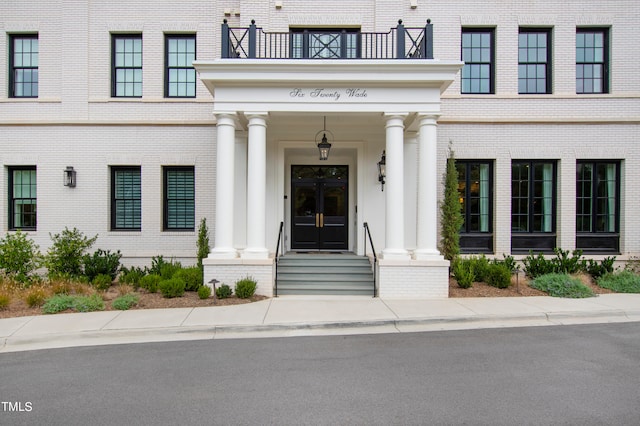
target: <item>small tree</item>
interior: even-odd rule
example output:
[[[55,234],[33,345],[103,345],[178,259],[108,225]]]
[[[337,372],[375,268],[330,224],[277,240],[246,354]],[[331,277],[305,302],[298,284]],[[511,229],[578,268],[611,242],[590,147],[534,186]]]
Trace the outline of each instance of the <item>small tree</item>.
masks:
[[[454,151],[452,149],[450,141],[446,171],[444,175],[444,198],[441,204],[441,245],[440,249],[445,259],[453,261],[457,258],[460,252],[459,242],[460,234],[460,229],[463,223],[463,219],[461,211],[461,205],[459,201],[458,182],[458,174],[456,168]]]
[[[46,258],[46,264],[49,276],[64,275],[72,277],[77,277],[82,275],[82,265],[83,255],[85,251],[92,247],[98,237],[97,235],[91,238],[86,237],[82,232],[75,228],[72,231],[66,228],[59,234],[50,235],[53,242],[52,246],[48,251]]]
[[[199,225],[198,232],[197,248],[198,266],[200,268],[202,268],[202,259],[208,256],[210,252],[209,237],[209,233],[208,228],[206,222],[206,218],[202,218]]]
[[[40,268],[42,261],[42,257],[39,251],[39,248],[32,240],[28,239],[26,234],[18,230],[14,233],[7,233],[4,239],[0,239],[0,268],[6,275],[10,276],[20,282],[27,282],[34,274],[36,269]]]

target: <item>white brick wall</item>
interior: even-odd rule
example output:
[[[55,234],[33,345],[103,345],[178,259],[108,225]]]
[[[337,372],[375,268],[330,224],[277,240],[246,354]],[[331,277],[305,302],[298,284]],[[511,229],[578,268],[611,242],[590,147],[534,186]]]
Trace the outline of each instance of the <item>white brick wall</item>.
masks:
[[[449,261],[395,261],[381,259],[378,264],[378,294],[380,298],[419,299],[428,299],[447,298],[449,289]]]
[[[219,283],[215,285],[218,287],[222,284],[226,284],[233,290],[237,281],[244,278],[249,277],[257,281],[256,294],[271,297],[273,296],[274,277],[275,271],[273,259],[261,261],[252,261],[239,259],[224,261],[218,261],[210,259],[203,259],[204,271],[204,283],[211,287],[210,281],[215,278]]]

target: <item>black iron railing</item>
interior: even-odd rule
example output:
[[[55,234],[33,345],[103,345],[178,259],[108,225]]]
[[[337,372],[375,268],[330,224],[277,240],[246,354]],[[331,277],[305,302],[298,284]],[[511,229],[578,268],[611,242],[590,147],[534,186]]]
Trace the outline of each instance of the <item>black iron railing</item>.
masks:
[[[373,243],[369,227],[367,222],[364,222],[365,237],[364,238],[364,256],[367,257],[367,239],[368,239],[372,252],[374,261],[373,266],[374,281],[373,284],[373,297],[377,297],[377,255]]]
[[[284,222],[280,222],[278,236],[276,249],[274,258],[275,264],[275,272],[274,293],[274,297],[277,297],[278,283],[278,276],[277,271],[278,267],[278,263],[280,255],[280,251],[281,241],[284,246],[284,240],[282,239],[284,226]],[[284,248],[282,248],[282,252],[284,253]]]
[[[249,27],[230,27],[225,19],[222,25],[221,38],[222,45],[221,58],[276,59],[433,59],[433,26],[429,19],[424,27],[405,27],[400,19],[396,28],[392,28],[387,32],[319,31],[310,30],[283,32],[266,32],[261,28],[256,26],[253,20]]]

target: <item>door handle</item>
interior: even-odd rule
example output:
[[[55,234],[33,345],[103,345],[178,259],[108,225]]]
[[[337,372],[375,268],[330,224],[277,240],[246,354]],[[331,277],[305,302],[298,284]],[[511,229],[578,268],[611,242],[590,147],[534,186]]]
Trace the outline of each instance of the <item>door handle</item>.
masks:
[[[323,213],[320,213],[320,227],[323,228],[324,226],[324,217]]]
[[[316,228],[319,228],[320,226],[320,215],[321,214],[317,213],[316,212],[315,223]]]

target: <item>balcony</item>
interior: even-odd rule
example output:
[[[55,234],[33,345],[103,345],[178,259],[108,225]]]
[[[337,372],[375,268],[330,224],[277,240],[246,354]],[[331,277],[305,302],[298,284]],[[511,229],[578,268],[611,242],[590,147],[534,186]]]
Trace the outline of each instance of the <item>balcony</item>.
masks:
[[[225,19],[222,25],[221,40],[222,44],[221,58],[226,59],[371,59],[433,59],[433,26],[429,19],[424,27],[405,27],[400,19],[396,28],[392,28],[387,32],[362,32],[355,30],[292,30],[288,32],[266,32],[253,21],[249,27],[230,27]]]

